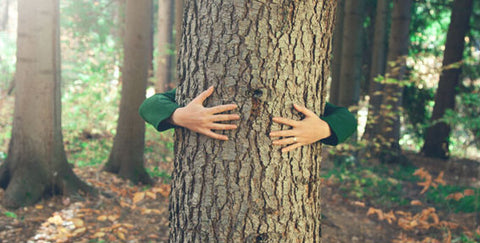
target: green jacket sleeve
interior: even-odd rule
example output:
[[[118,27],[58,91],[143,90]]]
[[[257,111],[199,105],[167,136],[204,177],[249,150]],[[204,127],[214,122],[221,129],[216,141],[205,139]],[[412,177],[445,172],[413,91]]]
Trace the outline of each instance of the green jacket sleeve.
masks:
[[[356,119],[353,114],[349,112],[347,108],[336,106],[331,104],[327,102],[325,108],[324,115],[320,117],[329,124],[329,125],[333,134],[329,137],[321,140],[322,143],[330,145],[336,145],[343,142],[355,132],[357,128],[357,123]]]
[[[159,131],[163,131],[174,127],[175,126],[166,121],[173,113],[179,107],[175,101],[175,95],[176,89],[163,93],[156,94],[146,99],[139,108],[139,112],[142,118],[148,123],[154,126]],[[336,145],[345,141],[350,136],[353,134],[357,127],[357,123],[355,117],[345,108],[326,103],[324,115],[320,117],[328,123],[333,134],[329,137],[321,140],[322,143],[330,145]]]
[[[166,121],[173,113],[179,107],[175,101],[175,96],[176,88],[167,92],[163,93],[156,94],[146,99],[141,105],[139,109],[139,113],[142,118],[148,123],[152,125],[159,131],[163,131],[174,127],[175,126]]]

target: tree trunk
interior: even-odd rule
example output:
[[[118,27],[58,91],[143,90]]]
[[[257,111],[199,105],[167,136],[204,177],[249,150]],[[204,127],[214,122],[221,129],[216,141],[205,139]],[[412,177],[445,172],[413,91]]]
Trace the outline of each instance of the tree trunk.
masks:
[[[345,15],[343,33],[341,65],[338,104],[339,105],[347,107],[358,104],[359,99],[361,74],[362,52],[362,40],[365,4],[365,0],[345,0]]]
[[[4,3],[5,4],[0,5],[0,7],[4,7],[4,11],[1,15],[0,20],[0,31],[3,31],[7,29],[7,27],[9,16],[9,10],[10,0],[5,0]]]
[[[387,157],[382,158],[385,161],[396,162],[400,153],[400,147],[399,143],[400,135],[400,110],[402,102],[403,85],[401,83],[405,75],[406,65],[406,58],[408,53],[409,39],[409,28],[411,16],[412,0],[394,0],[390,32],[388,52],[386,72],[386,76],[384,82],[384,93],[382,97],[382,102],[380,108],[380,116],[379,120],[381,134],[378,134],[377,138],[381,145],[381,154]]]
[[[159,93],[167,91],[174,88],[174,83],[171,79],[172,75],[171,72],[172,68],[171,63],[172,56],[170,50],[172,46],[173,36],[172,37],[173,25],[173,19],[174,13],[172,13],[172,0],[159,0],[158,13],[158,19],[157,24],[158,28],[158,47],[157,68],[156,79],[157,77],[156,88],[156,92]]]
[[[473,0],[455,0],[453,3],[451,18],[445,46],[444,59],[442,65],[443,69],[440,78],[435,99],[435,104],[431,120],[434,125],[426,130],[425,143],[422,150],[425,155],[430,157],[445,158],[449,158],[449,134],[451,129],[449,125],[444,122],[437,121],[443,117],[447,109],[454,109],[455,103],[456,88],[458,87],[462,70],[460,63],[462,61],[465,44],[465,37],[470,27],[469,22],[473,7]]]
[[[92,190],[76,176],[67,162],[61,129],[61,94],[59,28],[59,0],[37,1],[20,0],[18,4],[19,16],[18,26],[16,80],[15,107],[12,134],[7,159],[0,169],[0,186],[6,189],[4,197],[4,204],[9,207],[16,207],[33,204],[42,198],[42,196],[62,193],[65,195],[77,193],[79,189],[87,192]]]
[[[369,81],[369,97],[370,95],[368,114],[368,119],[364,135],[364,140],[369,140],[376,137],[379,131],[378,130],[379,126],[378,121],[383,89],[383,84],[374,80],[378,77],[385,75],[387,41],[387,37],[389,5],[390,1],[388,0],[377,0],[377,5],[375,21],[373,48],[371,67]]]
[[[181,43],[181,38],[183,30],[182,29],[184,14],[184,0],[175,0],[175,27],[176,33],[175,37],[176,49],[177,56],[178,58],[179,48],[179,47]]]
[[[121,177],[129,179],[135,183],[151,184],[152,182],[143,165],[144,161],[144,142],[145,124],[138,114],[138,108],[145,98],[145,91],[147,83],[149,65],[151,61],[149,53],[149,46],[152,39],[150,27],[152,23],[151,12],[152,4],[152,0],[127,0],[126,10],[125,31],[123,80],[118,124],[117,127],[117,132],[109,159],[104,169],[106,171],[119,174]]]
[[[329,96],[329,101],[334,104],[338,104],[339,102],[340,83],[341,63],[342,45],[344,24],[345,6],[345,0],[339,0],[337,6],[335,17],[335,22],[333,38],[332,43],[332,53],[331,76],[331,82]]]
[[[228,132],[229,141],[214,140],[185,129],[176,129],[175,156],[170,207],[171,225],[170,242],[279,242],[284,241],[321,242],[320,195],[320,143],[282,154],[279,147],[273,147],[268,136],[270,130],[276,130],[281,127],[272,124],[271,117],[280,116],[300,120],[300,115],[292,110],[292,103],[303,104],[316,113],[321,114],[325,103],[326,93],[325,86],[329,73],[331,42],[336,1],[301,1],[287,0],[282,2],[225,0],[220,2],[212,0],[190,0],[185,3],[185,15],[179,64],[179,79],[181,83],[177,90],[177,102],[183,106],[212,84],[217,90],[206,102],[206,107],[234,102],[239,105],[238,112],[242,117],[237,130]]]

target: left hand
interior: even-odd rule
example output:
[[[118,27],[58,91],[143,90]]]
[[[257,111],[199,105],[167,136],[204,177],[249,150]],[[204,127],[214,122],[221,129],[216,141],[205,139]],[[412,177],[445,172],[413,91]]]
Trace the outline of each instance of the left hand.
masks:
[[[306,107],[294,104],[294,108],[305,115],[305,118],[303,120],[297,121],[281,117],[274,117],[271,121],[281,124],[287,125],[293,128],[286,130],[273,131],[270,133],[270,137],[283,137],[280,139],[273,141],[273,145],[289,145],[283,148],[282,147],[282,152],[287,152],[302,146],[314,143],[320,140],[331,136],[331,132],[330,127],[326,122],[321,119],[313,112],[307,109]]]

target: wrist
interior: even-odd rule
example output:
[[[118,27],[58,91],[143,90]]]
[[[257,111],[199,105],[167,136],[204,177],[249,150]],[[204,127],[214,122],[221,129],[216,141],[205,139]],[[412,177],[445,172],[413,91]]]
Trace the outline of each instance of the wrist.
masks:
[[[169,118],[168,121],[171,124],[177,126],[181,126],[183,127],[181,123],[182,119],[183,112],[184,108],[182,107],[180,107],[176,109]]]

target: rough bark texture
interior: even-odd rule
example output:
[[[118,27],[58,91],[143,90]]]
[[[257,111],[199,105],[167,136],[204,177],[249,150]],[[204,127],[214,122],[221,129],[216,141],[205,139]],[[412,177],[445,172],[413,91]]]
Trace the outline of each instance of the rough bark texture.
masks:
[[[381,133],[376,136],[381,146],[382,154],[389,156],[383,159],[393,162],[398,157],[400,149],[399,143],[400,135],[400,112],[402,100],[402,95],[403,87],[400,82],[402,81],[405,75],[406,65],[406,57],[408,53],[409,39],[409,28],[411,16],[412,0],[394,0],[392,15],[392,21],[390,31],[388,52],[386,72],[386,77],[384,85],[384,91],[380,108],[380,114],[379,121]]]
[[[372,58],[369,82],[369,95],[370,99],[369,102],[368,119],[364,136],[364,140],[369,140],[377,136],[379,126],[378,121],[381,102],[382,98],[383,84],[374,80],[380,75],[385,76],[387,45],[388,16],[389,10],[389,0],[378,0],[377,5],[374,32],[375,30],[374,37]]]
[[[6,188],[4,198],[4,204],[9,207],[17,207],[35,203],[45,195],[77,193],[79,189],[86,191],[91,189],[76,177],[67,161],[63,145],[63,139],[61,131],[60,70],[59,27],[58,21],[59,7],[58,0],[36,1],[21,0],[18,2],[19,16],[18,26],[15,107],[12,133],[7,160],[0,168],[0,186]]]
[[[331,83],[329,93],[329,101],[334,104],[339,104],[340,75],[341,67],[341,59],[343,35],[344,24],[345,6],[345,0],[339,0],[337,5],[335,17],[335,22],[333,38],[332,43],[332,52],[331,75]]]
[[[282,154],[279,147],[272,147],[268,133],[281,127],[272,124],[271,117],[278,116],[300,119],[300,115],[292,110],[292,103],[303,104],[317,114],[321,114],[325,101],[326,94],[325,85],[328,75],[335,6],[335,1],[286,1],[191,0],[185,2],[184,29],[180,53],[179,72],[181,84],[177,90],[177,101],[183,106],[212,84],[217,89],[206,103],[206,107],[233,102],[239,105],[238,112],[242,117],[237,130],[228,133],[229,141],[217,141],[184,129],[176,129],[175,158],[170,206],[171,220],[170,242],[321,242],[320,199],[320,144],[305,146],[292,152]]]
[[[435,122],[443,117],[447,109],[454,109],[455,103],[456,88],[459,84],[462,71],[461,64],[458,68],[449,66],[462,61],[465,43],[465,36],[469,29],[469,22],[473,7],[473,0],[455,0],[453,4],[451,19],[447,36],[445,48],[443,64],[442,63],[443,70],[439,82],[435,99],[435,104],[431,121]],[[450,126],[443,122],[439,122],[427,129],[423,151],[425,155],[430,157],[445,158],[449,158],[449,140]]]
[[[362,39],[365,4],[365,0],[345,0],[345,12],[343,34],[341,64],[338,104],[339,105],[347,107],[358,104],[360,91],[361,68],[362,60]]]
[[[152,0],[127,0],[126,11],[126,15],[124,51],[124,66],[122,74],[123,78],[119,116],[117,128],[117,132],[109,159],[104,169],[110,172],[119,174],[122,177],[129,179],[135,183],[140,182],[146,184],[150,184],[152,182],[143,165],[144,161],[144,142],[145,124],[138,114],[138,108],[145,98],[145,91],[147,83],[149,65],[151,61],[149,53],[149,47],[152,40],[150,28],[152,21],[151,14]]]
[[[173,0],[159,0],[158,5],[158,17],[157,21],[158,37],[158,52],[157,63],[156,76],[157,80],[156,85],[156,92],[164,92],[174,88],[174,83],[172,79],[172,61],[171,63],[172,56],[170,53],[170,49],[173,44],[173,38],[172,34],[173,28],[174,13],[172,10]]]

